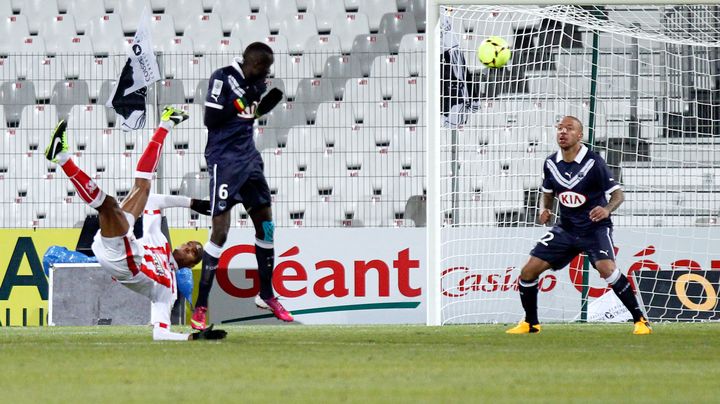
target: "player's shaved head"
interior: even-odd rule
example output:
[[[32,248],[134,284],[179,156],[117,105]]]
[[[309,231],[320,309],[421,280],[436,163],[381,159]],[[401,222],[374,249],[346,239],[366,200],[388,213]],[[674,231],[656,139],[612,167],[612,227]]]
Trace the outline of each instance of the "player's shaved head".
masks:
[[[569,115],[568,115],[563,118],[564,119],[562,120],[567,119],[574,121],[578,126],[578,128],[581,133],[584,131],[584,127],[582,123],[577,117]]]
[[[273,62],[273,50],[267,44],[260,42],[254,42],[247,46],[243,54],[244,63],[248,63],[255,64],[253,63],[272,64]]]

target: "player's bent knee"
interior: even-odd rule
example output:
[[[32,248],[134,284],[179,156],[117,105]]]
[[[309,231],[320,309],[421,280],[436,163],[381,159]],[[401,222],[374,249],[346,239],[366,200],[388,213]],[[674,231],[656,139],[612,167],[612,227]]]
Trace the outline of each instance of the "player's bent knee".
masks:
[[[523,267],[521,271],[520,278],[524,281],[533,281],[539,278],[540,275],[546,270],[551,268],[550,264],[543,260],[533,256],[531,256],[527,263]]]

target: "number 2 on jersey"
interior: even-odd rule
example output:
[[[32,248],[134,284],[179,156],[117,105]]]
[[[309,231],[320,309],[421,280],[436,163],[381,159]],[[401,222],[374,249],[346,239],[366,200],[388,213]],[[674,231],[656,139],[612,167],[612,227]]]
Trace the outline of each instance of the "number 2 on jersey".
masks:
[[[552,240],[554,238],[554,234],[552,232],[548,231],[544,236],[540,238],[539,243],[544,244],[542,245],[548,246],[548,242]]]

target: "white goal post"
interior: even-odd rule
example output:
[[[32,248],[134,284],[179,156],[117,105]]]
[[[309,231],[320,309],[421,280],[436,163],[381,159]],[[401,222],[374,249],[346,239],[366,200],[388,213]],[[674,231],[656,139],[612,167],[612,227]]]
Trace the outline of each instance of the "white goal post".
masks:
[[[575,115],[584,123],[584,142],[603,156],[626,192],[626,201],[613,215],[618,267],[631,278],[637,296],[652,321],[704,321],[720,319],[720,253],[715,252],[720,241],[718,218],[720,211],[720,6],[691,2],[650,1],[633,3],[606,1],[600,7],[585,1],[562,5],[540,1],[489,2],[428,0],[427,12],[427,192],[427,324],[516,322],[523,317],[515,282],[531,248],[548,229],[536,224],[542,161],[556,149],[554,125],[564,115]],[[593,321],[619,321],[627,318],[602,280],[581,256],[566,269],[546,273],[540,287],[539,308],[540,322]],[[488,36],[502,36],[514,51],[509,63],[501,69],[489,69],[476,60],[475,49]]]

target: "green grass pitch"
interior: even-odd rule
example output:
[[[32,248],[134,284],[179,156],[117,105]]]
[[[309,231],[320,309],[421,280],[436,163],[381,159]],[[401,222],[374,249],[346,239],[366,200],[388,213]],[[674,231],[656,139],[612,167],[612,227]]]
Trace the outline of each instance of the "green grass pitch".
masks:
[[[42,402],[279,402],[287,403],[384,402],[553,402],[717,402],[720,379],[720,323],[696,324],[656,324],[652,336],[633,336],[631,325],[571,324],[545,325],[540,335],[505,335],[505,326],[490,325],[433,327],[417,326],[230,326],[228,339],[221,342],[152,342],[149,327],[74,327],[10,328],[0,329],[0,353],[2,372],[0,391],[3,403]]]

